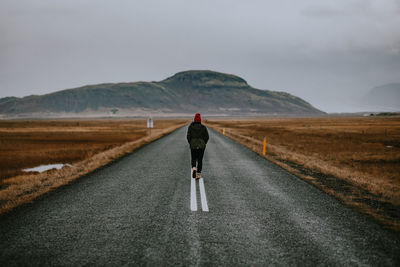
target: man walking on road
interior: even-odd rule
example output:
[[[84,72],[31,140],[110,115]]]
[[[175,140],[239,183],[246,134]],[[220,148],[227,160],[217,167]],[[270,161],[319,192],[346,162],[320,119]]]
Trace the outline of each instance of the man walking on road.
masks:
[[[187,136],[187,141],[189,142],[191,151],[191,159],[192,173],[192,177],[198,179],[201,177],[202,165],[202,161],[207,142],[208,142],[209,138],[208,132],[206,127],[201,124],[201,117],[199,113],[197,113],[194,118],[194,121],[190,125],[188,129]]]

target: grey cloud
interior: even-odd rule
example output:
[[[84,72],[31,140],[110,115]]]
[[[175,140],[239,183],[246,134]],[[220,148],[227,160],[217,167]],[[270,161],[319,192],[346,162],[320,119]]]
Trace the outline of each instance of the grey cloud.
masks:
[[[315,4],[309,6],[304,9],[302,13],[307,16],[313,16],[321,18],[328,18],[334,16],[354,16],[363,15],[369,12],[371,8],[371,2],[368,0],[353,0],[347,1],[340,0],[336,1],[327,1],[321,2],[323,1],[314,2]]]
[[[396,81],[399,76],[400,49],[399,16],[400,5],[397,0],[380,1],[350,0],[322,1],[318,0],[298,1],[283,0],[279,1],[252,0],[248,1],[212,0],[197,1],[179,0],[164,1],[150,0],[146,1],[64,0],[21,1],[3,0],[0,4],[0,35],[5,38],[0,38],[0,96],[39,94],[92,83],[147,80],[160,80],[178,71],[190,69],[210,69],[240,75],[255,87],[276,90],[284,90],[304,98],[318,107],[330,111],[344,110],[342,98],[354,97],[377,85]]]

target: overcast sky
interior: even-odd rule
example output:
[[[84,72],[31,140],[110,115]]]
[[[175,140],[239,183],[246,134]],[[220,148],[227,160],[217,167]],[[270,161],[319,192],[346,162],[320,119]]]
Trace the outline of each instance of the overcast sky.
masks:
[[[330,112],[357,111],[366,108],[352,104],[357,95],[363,95],[373,87],[387,83],[400,82],[400,0],[278,0],[142,0],[0,0],[0,97],[43,94],[63,89],[105,82],[148,81],[159,81],[177,72],[192,69],[206,69],[234,74],[244,78],[252,87],[288,92],[301,97],[320,109]]]

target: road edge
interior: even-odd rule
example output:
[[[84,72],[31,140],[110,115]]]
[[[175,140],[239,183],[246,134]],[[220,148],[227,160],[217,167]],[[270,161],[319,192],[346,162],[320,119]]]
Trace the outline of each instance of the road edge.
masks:
[[[344,186],[353,188],[358,194],[351,198],[346,197],[353,191],[349,190],[346,192],[341,192],[331,187],[324,182],[326,178],[334,178],[342,181],[340,178],[326,175],[324,173],[316,172],[315,170],[307,169],[293,162],[278,159],[268,155],[264,156],[260,150],[255,150],[253,144],[244,142],[225,130],[225,134],[222,133],[223,129],[222,127],[217,127],[206,124],[205,125],[213,130],[217,133],[222,135],[230,139],[256,153],[261,157],[282,168],[290,173],[314,186],[325,193],[334,197],[347,206],[360,213],[368,216],[385,228],[395,232],[396,234],[400,234],[400,221],[389,214],[382,213],[383,207],[388,204],[378,200],[380,199],[367,191],[366,193],[373,197],[372,201],[358,201],[363,190],[355,185],[349,183]],[[371,205],[378,203],[378,207]],[[318,178],[318,176],[322,176],[322,179]]]
[[[187,121],[167,128],[162,130],[156,131],[150,136],[143,137],[137,140],[129,142],[117,147],[99,153],[88,159],[66,166],[59,170],[51,170],[47,172],[22,176],[17,176],[4,180],[5,188],[0,189],[0,217],[17,207],[30,202],[56,189],[66,185],[74,181],[131,153],[141,147],[172,133],[181,128],[187,125]],[[49,179],[49,172],[51,175],[51,179]]]

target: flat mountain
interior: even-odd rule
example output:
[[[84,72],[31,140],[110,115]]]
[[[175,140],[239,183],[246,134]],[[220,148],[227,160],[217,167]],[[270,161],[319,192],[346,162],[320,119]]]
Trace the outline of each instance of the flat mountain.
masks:
[[[223,115],[261,115],[265,114],[306,115],[325,114],[300,98],[287,93],[253,88],[243,79],[237,76],[211,71],[184,71],[176,74],[162,81],[154,82],[110,83],[91,85],[59,91],[43,95],[33,95],[21,98],[9,97],[0,99],[0,113],[4,116],[47,114],[103,114],[109,112],[128,115],[153,114],[191,114],[195,112]]]
[[[375,108],[376,109],[380,109],[385,111],[390,110],[400,110],[400,83],[391,83],[372,88],[366,96],[364,97],[363,102]]]

